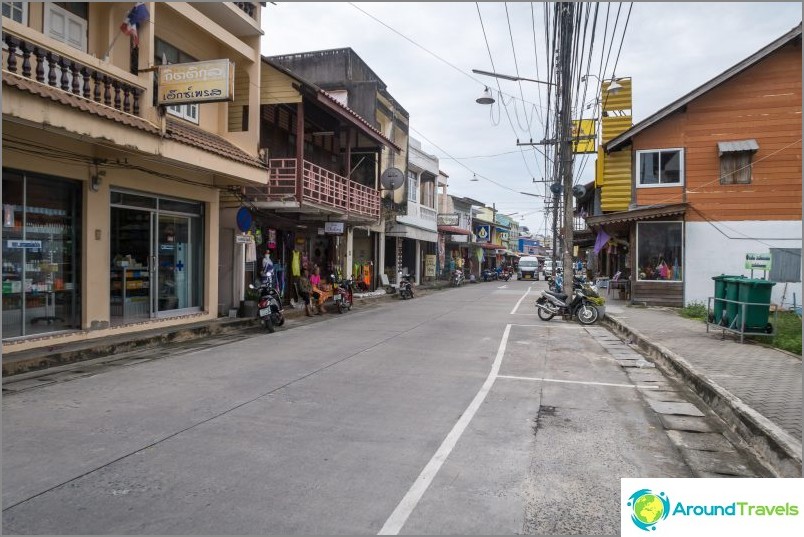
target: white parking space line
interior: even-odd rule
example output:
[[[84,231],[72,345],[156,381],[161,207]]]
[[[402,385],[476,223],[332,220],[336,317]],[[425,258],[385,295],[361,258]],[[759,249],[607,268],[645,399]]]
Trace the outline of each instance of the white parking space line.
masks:
[[[498,378],[520,380],[535,381],[559,383],[606,386],[630,388],[651,389],[656,389],[660,386],[610,383],[587,381],[579,381],[565,380],[541,378],[503,375],[499,375]]]
[[[528,287],[528,288],[523,295],[516,304],[512,310],[510,314],[512,315],[515,314],[520,305],[532,289],[532,285]]]
[[[477,394],[456,423],[439,448],[421,472],[414,483],[389,517],[377,535],[398,535],[404,525],[455,446],[486,397],[498,375],[509,337],[511,327],[509,323],[505,329],[494,362],[487,378]]]

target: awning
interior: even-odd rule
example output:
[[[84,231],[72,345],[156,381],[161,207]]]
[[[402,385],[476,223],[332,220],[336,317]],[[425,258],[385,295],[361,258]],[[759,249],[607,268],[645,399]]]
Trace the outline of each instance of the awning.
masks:
[[[499,245],[491,243],[476,243],[476,245],[485,250],[495,250],[499,248]]]
[[[439,225],[437,227],[438,231],[446,234],[463,235],[471,235],[471,232],[469,230],[454,226],[449,226]]]
[[[719,156],[722,156],[724,153],[731,152],[758,151],[759,147],[757,141],[754,139],[750,139],[746,140],[725,142],[718,142],[718,146]]]
[[[633,222],[667,216],[682,215],[686,212],[687,204],[685,203],[657,206],[653,206],[595,216],[587,217],[586,222],[588,226],[593,227],[620,223]]]

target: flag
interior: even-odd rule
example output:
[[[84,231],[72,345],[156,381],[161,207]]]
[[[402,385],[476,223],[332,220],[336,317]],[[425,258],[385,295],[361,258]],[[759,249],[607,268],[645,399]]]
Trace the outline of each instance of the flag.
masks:
[[[139,45],[138,30],[138,26],[149,18],[149,13],[146,6],[143,2],[138,2],[127,14],[123,22],[120,27],[121,31],[132,38],[135,47]]]
[[[600,232],[599,232],[596,237],[594,248],[594,253],[597,254],[603,249],[611,237],[605,231],[601,226]]]

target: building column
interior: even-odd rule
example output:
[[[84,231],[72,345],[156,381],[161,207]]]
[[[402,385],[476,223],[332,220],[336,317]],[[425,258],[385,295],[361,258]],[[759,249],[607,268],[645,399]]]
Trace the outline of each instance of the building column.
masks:
[[[420,285],[421,281],[421,245],[420,240],[416,239],[415,242],[415,267],[416,265],[415,274],[415,281],[416,285]]]
[[[385,231],[376,232],[378,243],[376,251],[377,261],[375,265],[375,275],[377,288],[382,286],[381,274],[384,274],[385,268]]]
[[[350,280],[353,276],[353,251],[354,227],[347,227],[346,232],[346,246],[345,265],[346,263],[345,272],[345,277]]]

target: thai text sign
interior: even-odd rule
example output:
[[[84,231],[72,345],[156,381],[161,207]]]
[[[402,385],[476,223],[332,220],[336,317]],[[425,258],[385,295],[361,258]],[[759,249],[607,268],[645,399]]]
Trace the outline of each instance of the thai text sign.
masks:
[[[344,222],[325,222],[325,234],[344,234]]]
[[[771,267],[771,253],[746,253],[745,268],[752,270],[770,271]]]
[[[456,213],[449,213],[443,214],[437,214],[437,225],[446,226],[458,226],[460,221],[460,215]]]
[[[158,105],[171,105],[187,103],[230,101],[234,99],[234,65],[225,59],[178,64],[162,65],[158,68],[159,81],[158,100]]]
[[[425,277],[436,277],[436,255],[425,255]]]

